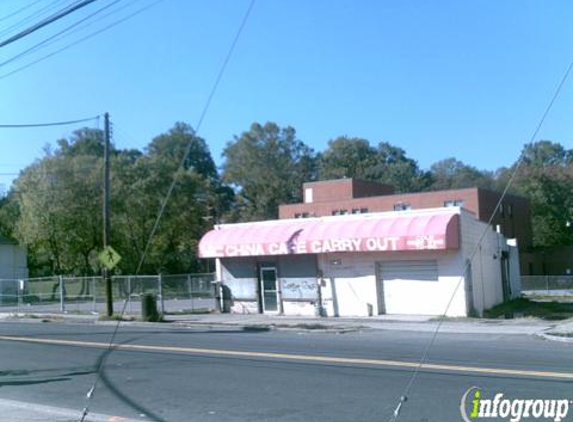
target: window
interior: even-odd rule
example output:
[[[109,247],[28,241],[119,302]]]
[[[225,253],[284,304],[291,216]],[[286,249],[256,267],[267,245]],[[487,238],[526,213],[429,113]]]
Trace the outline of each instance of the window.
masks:
[[[513,216],[512,215],[513,209],[512,211],[512,206],[508,204],[506,207],[507,211],[508,218],[509,217]]]
[[[360,212],[363,213],[368,213],[368,208],[361,208]]]
[[[295,219],[302,218],[302,214],[300,213],[295,213],[294,216]]]
[[[411,205],[407,203],[396,203],[398,204],[394,204],[394,211],[398,211],[409,210],[411,209]]]
[[[344,209],[337,209],[339,210],[334,210],[332,211],[332,215],[344,215],[348,214],[348,210]]]
[[[504,207],[503,203],[502,202],[499,206],[499,212],[502,218],[505,216]]]
[[[463,207],[464,203],[464,201],[462,200],[448,200],[444,202],[444,207]]]
[[[357,214],[366,213],[368,212],[368,208],[362,207],[364,208],[353,208],[352,210],[352,214]]]

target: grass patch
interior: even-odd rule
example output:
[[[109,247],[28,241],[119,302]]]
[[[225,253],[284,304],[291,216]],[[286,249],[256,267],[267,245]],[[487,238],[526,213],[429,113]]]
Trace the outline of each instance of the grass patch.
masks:
[[[433,316],[435,317],[431,317],[428,321],[433,322],[438,322],[443,320],[443,322],[468,322],[475,321],[479,320],[479,318],[473,317],[467,317],[459,316],[455,317],[449,316]]]
[[[520,298],[496,306],[484,312],[484,317],[489,318],[513,318],[517,316],[530,317],[535,317],[546,320],[563,320],[573,317],[573,303],[568,303],[553,301],[538,301],[525,298]]]

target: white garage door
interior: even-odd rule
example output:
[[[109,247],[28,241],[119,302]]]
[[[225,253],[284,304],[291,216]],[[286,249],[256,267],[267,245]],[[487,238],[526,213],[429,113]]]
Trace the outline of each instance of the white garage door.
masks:
[[[451,288],[449,284],[440,283],[438,275],[438,265],[436,260],[409,260],[404,261],[378,262],[378,268],[379,286],[383,288],[385,309],[387,314],[406,314],[439,315],[444,312],[451,294]]]

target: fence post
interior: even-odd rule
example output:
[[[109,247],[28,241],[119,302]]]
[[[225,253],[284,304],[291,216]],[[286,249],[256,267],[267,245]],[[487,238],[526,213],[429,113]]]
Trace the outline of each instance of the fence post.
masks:
[[[92,277],[92,289],[93,307],[93,313],[96,313],[97,309],[97,305],[96,288],[96,278],[94,277]]]
[[[546,275],[546,288],[548,297],[550,295],[549,286],[549,277],[550,276]]]
[[[22,293],[23,293],[23,289],[22,289],[21,288],[21,285],[23,285],[23,280],[18,280],[17,291],[17,313],[20,313],[21,301],[21,290],[22,290]]]
[[[192,288],[191,281],[191,277],[188,273],[187,278],[188,289],[190,298],[190,308],[192,312],[194,309],[193,293]]]
[[[65,312],[65,302],[64,285],[64,281],[62,276],[60,275],[57,277],[59,278],[60,298],[60,310],[61,312]]]
[[[161,315],[164,315],[164,300],[163,295],[162,280],[162,276],[160,273],[158,276],[158,294],[160,302],[160,309]]]
[[[130,315],[132,311],[131,302],[131,276],[128,276],[127,279],[127,289],[128,299],[127,297],[128,303],[128,312]]]

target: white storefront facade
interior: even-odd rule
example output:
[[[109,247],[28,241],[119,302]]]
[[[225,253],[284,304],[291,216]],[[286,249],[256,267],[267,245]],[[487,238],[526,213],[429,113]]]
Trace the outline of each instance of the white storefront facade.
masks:
[[[221,225],[205,235],[199,245],[200,257],[217,259],[217,277],[222,286],[224,311],[243,313],[275,313],[289,315],[361,316],[385,314],[408,314],[457,316],[482,315],[484,310],[520,294],[518,252],[514,244],[461,208],[438,208],[418,211],[406,211]]]

